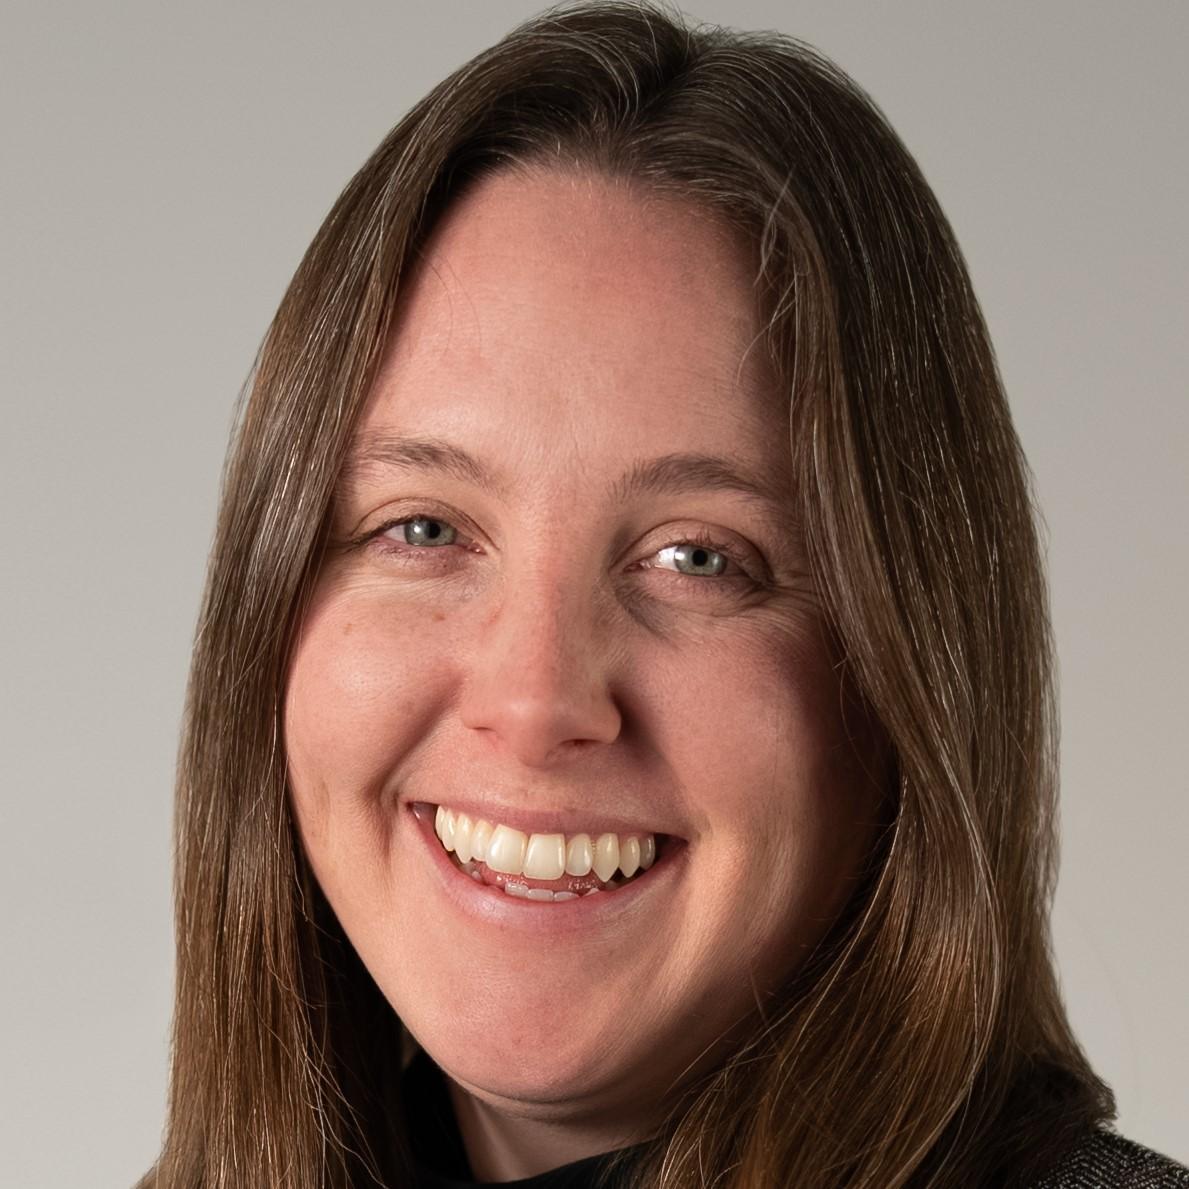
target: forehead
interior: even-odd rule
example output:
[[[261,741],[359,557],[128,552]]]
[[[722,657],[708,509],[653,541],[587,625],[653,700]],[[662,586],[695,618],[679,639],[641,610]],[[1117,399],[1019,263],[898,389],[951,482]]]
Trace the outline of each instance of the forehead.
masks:
[[[530,449],[553,443],[554,453],[588,465],[623,461],[624,453],[655,455],[673,449],[732,455],[767,472],[780,471],[787,452],[787,405],[768,365],[755,301],[750,253],[736,233],[693,203],[645,191],[636,185],[594,174],[538,171],[495,174],[478,183],[446,210],[407,276],[398,304],[391,338],[355,442],[355,457],[377,436],[428,433],[465,444],[500,434]]]

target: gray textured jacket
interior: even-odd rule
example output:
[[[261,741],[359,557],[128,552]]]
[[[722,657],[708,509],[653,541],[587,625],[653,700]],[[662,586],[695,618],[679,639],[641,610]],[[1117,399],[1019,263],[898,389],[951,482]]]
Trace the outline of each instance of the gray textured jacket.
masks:
[[[1052,1171],[1037,1184],[1033,1189],[1189,1189],[1189,1169],[1150,1149],[1103,1128],[1092,1132]],[[596,1155],[526,1179],[500,1183],[472,1180],[462,1168],[450,1176],[418,1162],[417,1189],[590,1189],[606,1158]]]
[[[518,1181],[488,1182],[473,1180],[461,1136],[441,1072],[424,1051],[418,1051],[402,1076],[403,1091],[409,1112],[410,1136],[416,1168],[416,1189],[589,1189],[608,1155],[594,1156]],[[1102,1126],[1092,1131],[1050,1172],[1031,1189],[1189,1189],[1189,1168]]]
[[[1089,1136],[1055,1169],[1038,1184],[1036,1189],[1189,1189],[1189,1169],[1152,1150],[1100,1127]]]

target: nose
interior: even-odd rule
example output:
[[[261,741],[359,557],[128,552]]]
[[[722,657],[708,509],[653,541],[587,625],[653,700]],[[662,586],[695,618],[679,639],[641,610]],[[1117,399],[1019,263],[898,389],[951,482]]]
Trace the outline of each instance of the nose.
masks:
[[[620,734],[622,718],[609,685],[610,654],[604,643],[608,635],[594,611],[593,591],[579,582],[563,581],[554,572],[505,583],[487,615],[481,616],[461,704],[461,721],[469,728],[485,731],[526,766],[546,767],[587,743],[612,743]]]

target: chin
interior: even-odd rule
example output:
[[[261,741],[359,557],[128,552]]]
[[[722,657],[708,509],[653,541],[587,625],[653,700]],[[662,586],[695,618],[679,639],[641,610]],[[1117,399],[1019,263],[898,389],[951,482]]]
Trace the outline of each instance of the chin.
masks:
[[[621,1065],[627,1040],[620,1024],[597,1025],[587,1011],[577,1010],[562,1017],[546,1006],[549,996],[543,995],[538,1006],[522,1004],[510,1010],[504,1001],[486,1003],[479,996],[456,1011],[439,1001],[435,1009],[402,1017],[417,1041],[448,1075],[475,1096],[491,1101],[508,1099],[546,1103],[587,1098],[628,1075]]]

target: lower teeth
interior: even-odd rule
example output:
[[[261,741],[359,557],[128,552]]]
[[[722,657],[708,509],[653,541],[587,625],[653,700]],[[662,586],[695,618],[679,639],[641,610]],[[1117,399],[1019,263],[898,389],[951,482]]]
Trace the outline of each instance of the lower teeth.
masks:
[[[593,895],[603,890],[611,891],[617,889],[625,882],[612,879],[606,882],[603,889],[595,888],[579,893],[567,891],[554,891],[542,888],[532,888],[522,883],[506,882],[499,886],[506,895],[540,901],[563,901]],[[477,882],[486,883],[472,861],[460,865],[457,856],[451,855],[457,866]]]
[[[558,901],[579,898],[579,894],[565,891],[555,892],[548,889],[530,888],[522,884],[504,884],[502,890],[508,895],[515,897],[543,901]],[[581,895],[590,895],[595,893],[598,889],[594,889]]]

